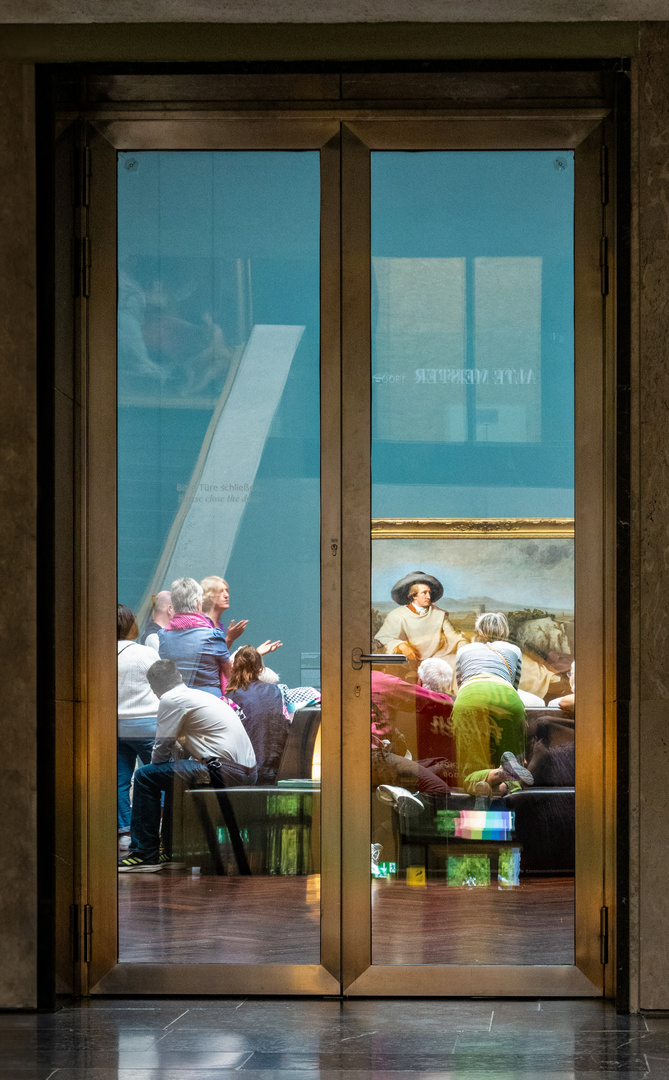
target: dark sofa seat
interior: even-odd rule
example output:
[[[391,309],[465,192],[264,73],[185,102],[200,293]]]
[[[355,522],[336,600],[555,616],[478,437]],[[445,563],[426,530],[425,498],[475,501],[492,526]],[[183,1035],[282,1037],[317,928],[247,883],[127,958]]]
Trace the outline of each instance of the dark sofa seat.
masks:
[[[527,709],[526,758],[535,780],[534,786],[492,801],[490,809],[507,810],[513,814],[513,833],[503,841],[469,840],[465,845],[454,833],[451,819],[454,812],[475,808],[475,798],[462,792],[453,792],[446,798],[420,795],[426,807],[424,813],[406,819],[396,813],[391,825],[396,846],[395,858],[400,874],[411,865],[425,865],[427,876],[445,874],[448,857],[460,849],[490,854],[493,871],[497,861],[497,852],[510,845],[520,849],[520,872],[526,874],[574,873],[575,857],[575,722],[556,709]]]
[[[573,873],[575,865],[575,788],[535,787],[505,796],[504,804],[515,814],[515,835],[522,850],[522,870],[526,873]]]

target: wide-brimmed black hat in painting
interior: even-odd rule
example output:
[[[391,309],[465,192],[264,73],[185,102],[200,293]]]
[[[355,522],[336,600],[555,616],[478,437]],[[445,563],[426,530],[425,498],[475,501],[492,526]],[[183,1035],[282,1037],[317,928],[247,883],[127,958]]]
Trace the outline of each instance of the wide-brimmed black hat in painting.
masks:
[[[395,584],[391,591],[391,596],[394,602],[400,605],[407,605],[409,602],[409,590],[413,584],[424,584],[429,586],[431,594],[432,603],[436,603],[440,599],[443,594],[443,585],[433,576],[417,570],[406,575]]]

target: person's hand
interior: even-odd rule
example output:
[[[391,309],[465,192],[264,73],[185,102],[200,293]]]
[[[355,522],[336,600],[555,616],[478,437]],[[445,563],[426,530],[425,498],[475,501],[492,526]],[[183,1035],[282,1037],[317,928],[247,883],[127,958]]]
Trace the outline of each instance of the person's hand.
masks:
[[[284,644],[280,641],[271,642],[269,639],[257,647],[257,652],[261,655],[267,655],[267,654],[275,651]]]
[[[406,656],[410,660],[419,661],[421,657],[420,651],[409,643],[405,643],[401,643],[396,646],[394,650],[395,653],[401,653]]]
[[[242,635],[248,624],[248,620],[241,620],[238,622],[231,618],[226,634],[226,642],[229,649],[236,639]]]

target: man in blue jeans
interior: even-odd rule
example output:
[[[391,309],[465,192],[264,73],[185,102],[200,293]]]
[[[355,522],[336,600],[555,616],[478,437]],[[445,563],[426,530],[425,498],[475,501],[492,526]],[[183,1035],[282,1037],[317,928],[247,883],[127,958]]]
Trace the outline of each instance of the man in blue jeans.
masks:
[[[147,671],[147,679],[159,702],[156,735],[151,762],[136,771],[134,781],[130,850],[127,856],[119,861],[118,872],[155,872],[172,863],[171,852],[172,806],[175,785],[182,790],[211,783],[218,788],[254,785],[257,778],[256,760],[252,745],[240,717],[232,706],[205,691],[185,686],[175,662],[160,659]],[[163,818],[163,853],[160,852],[161,793],[166,792]]]

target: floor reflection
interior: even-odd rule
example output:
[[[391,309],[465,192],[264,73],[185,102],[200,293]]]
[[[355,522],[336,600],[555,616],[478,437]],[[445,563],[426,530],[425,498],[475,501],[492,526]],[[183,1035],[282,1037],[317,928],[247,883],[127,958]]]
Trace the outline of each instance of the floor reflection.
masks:
[[[380,1077],[392,1072],[393,1080],[407,1080],[417,1072],[464,1080],[541,1076],[546,1080],[582,1080],[615,1076],[638,1080],[669,1075],[669,1017],[617,1016],[613,1004],[597,1000],[362,1000],[352,1001],[289,999],[95,999],[49,1014],[0,1014],[0,1080],[120,1080],[218,1080],[239,1071],[256,1077],[310,1075],[336,1080],[343,1072]]]
[[[126,962],[174,963],[261,963],[318,964],[320,957],[320,876],[229,877],[165,871],[159,874],[143,875],[119,875],[119,960]]]
[[[419,887],[392,881],[374,881],[373,886],[373,963],[378,964],[506,964],[522,965],[543,964],[570,965],[574,963],[574,879],[570,877],[522,878],[513,889],[450,887],[443,882],[431,882]]]

